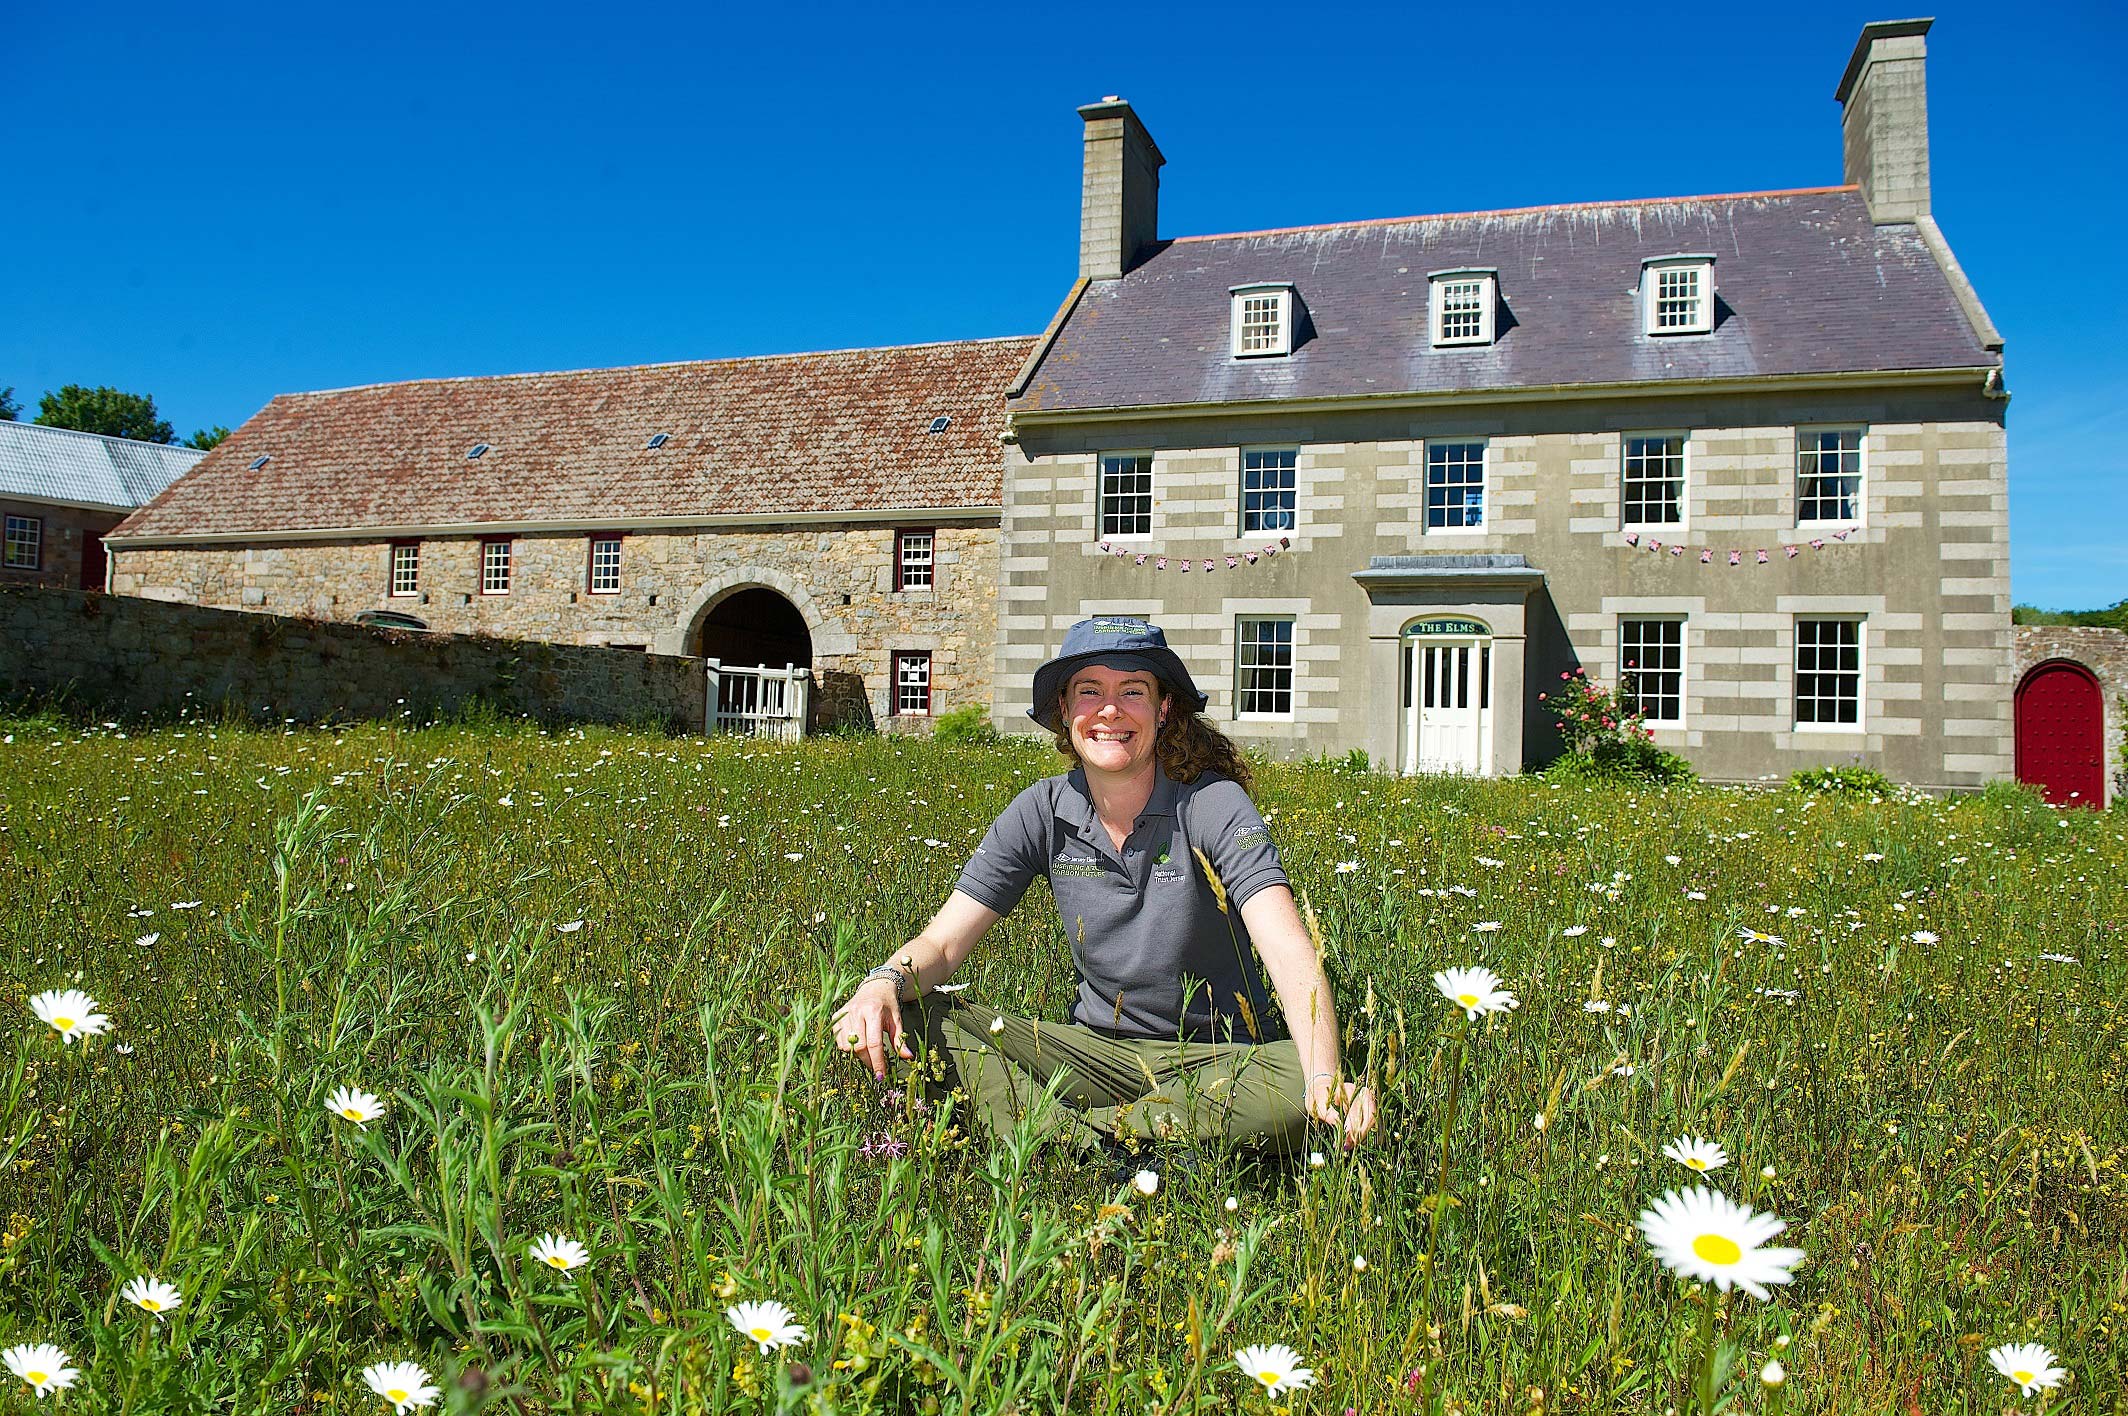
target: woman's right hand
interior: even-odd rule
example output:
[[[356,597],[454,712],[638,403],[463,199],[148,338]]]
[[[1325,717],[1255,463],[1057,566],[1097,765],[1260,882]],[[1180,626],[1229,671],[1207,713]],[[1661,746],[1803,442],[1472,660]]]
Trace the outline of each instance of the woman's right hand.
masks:
[[[832,1022],[837,1049],[858,1054],[880,1080],[885,1079],[889,1046],[903,1060],[914,1060],[904,1039],[896,980],[883,976],[865,981],[838,1010]]]

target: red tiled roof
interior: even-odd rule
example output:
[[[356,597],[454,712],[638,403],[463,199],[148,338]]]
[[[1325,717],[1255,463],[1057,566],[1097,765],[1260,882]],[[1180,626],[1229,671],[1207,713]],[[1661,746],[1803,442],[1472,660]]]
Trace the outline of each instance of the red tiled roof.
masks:
[[[433,526],[999,506],[1004,392],[1035,341],[1012,338],[528,375],[430,380],[278,396],[179,480],[121,524],[111,538]],[[940,434],[925,431],[941,415],[952,421]],[[466,453],[482,441],[491,449],[474,461]],[[670,435],[661,448],[646,447],[659,431]]]

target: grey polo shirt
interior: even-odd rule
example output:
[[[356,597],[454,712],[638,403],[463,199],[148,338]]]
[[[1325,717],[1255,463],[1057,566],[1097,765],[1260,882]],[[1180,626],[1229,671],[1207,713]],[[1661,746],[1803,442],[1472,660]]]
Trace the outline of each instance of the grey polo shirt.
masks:
[[[1213,772],[1181,785],[1162,772],[1120,853],[1100,823],[1081,768],[1022,790],[991,826],[958,881],[957,889],[1002,915],[1012,911],[1037,875],[1049,879],[1079,979],[1073,1020],[1113,1034],[1208,1041],[1269,1041],[1286,1036],[1239,910],[1241,905],[1266,886],[1290,884],[1264,821],[1238,782]],[[1221,912],[1192,848],[1202,849],[1226,887],[1229,910]],[[1246,997],[1253,1033],[1236,999]]]

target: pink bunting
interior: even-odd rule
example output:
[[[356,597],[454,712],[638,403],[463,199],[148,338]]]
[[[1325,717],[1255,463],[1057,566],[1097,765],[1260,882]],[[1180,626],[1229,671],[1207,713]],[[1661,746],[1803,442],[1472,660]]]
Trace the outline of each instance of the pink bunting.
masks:
[[[1237,568],[1239,561],[1235,555],[1227,554],[1225,558],[1227,568],[1230,570]]]
[[[1825,543],[1822,538],[1812,538],[1808,543],[1813,550],[1822,549]]]
[[[1145,564],[1147,557],[1146,553],[1137,553],[1135,556],[1135,565],[1142,566]]]
[[[1735,548],[1728,551],[1728,563],[1732,566],[1738,566],[1741,562],[1741,552]]]
[[[1756,563],[1761,564],[1766,564],[1769,560],[1769,552],[1765,549],[1761,548],[1755,550],[1755,555]]]
[[[1849,529],[1843,529],[1835,532],[1835,538],[1843,542],[1847,540],[1851,533]]]
[[[1209,573],[1215,569],[1215,563],[1211,560],[1207,559],[1202,562],[1202,570]]]
[[[1782,546],[1786,556],[1791,559],[1795,557],[1799,554],[1800,547],[1796,545],[1791,544]]]
[[[1663,548],[1664,544],[1660,539],[1650,539],[1649,546],[1651,550],[1659,553]]]
[[[1248,564],[1254,565],[1258,559],[1258,553],[1253,551],[1245,551],[1243,555]]]
[[[1685,549],[1682,545],[1671,545],[1669,549],[1671,556],[1681,556]]]
[[[1100,549],[1106,552],[1112,549],[1110,541],[1102,540],[1098,544]]]
[[[1701,550],[1699,558],[1700,564],[1711,564],[1713,556],[1711,548]]]
[[[1168,559],[1165,555],[1156,557],[1155,561],[1156,569],[1164,571],[1167,569]]]
[[[1631,545],[1637,545],[1639,541],[1639,533],[1635,532],[1626,532],[1624,536],[1626,544]]]
[[[1188,573],[1192,568],[1191,562],[1187,557],[1180,560],[1179,568],[1181,572]]]

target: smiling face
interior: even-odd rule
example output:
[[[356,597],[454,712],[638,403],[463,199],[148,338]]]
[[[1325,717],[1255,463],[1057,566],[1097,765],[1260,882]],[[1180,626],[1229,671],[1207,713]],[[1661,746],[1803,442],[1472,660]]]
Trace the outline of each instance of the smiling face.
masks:
[[[1168,706],[1153,675],[1142,670],[1118,670],[1095,664],[1076,669],[1064,688],[1062,709],[1073,749],[1089,772],[1128,777],[1147,768],[1153,759],[1155,735]]]

